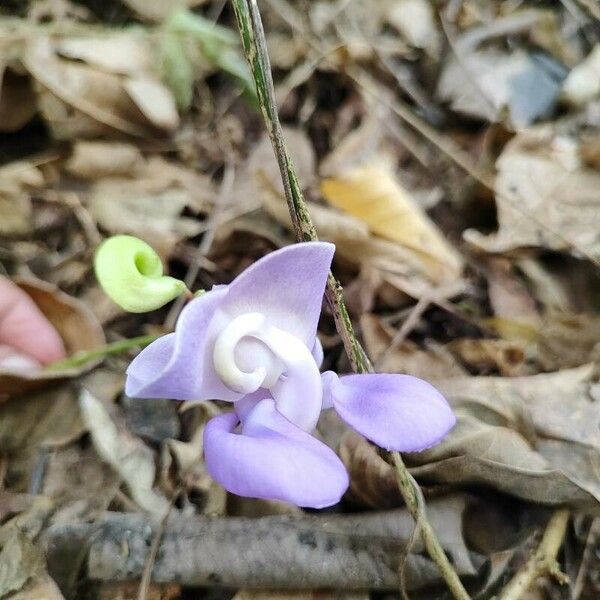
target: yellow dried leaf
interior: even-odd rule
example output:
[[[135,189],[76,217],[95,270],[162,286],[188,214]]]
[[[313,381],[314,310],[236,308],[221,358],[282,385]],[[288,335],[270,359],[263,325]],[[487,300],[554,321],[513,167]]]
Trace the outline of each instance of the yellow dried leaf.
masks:
[[[460,256],[443,237],[442,234],[396,179],[390,170],[379,165],[371,164],[350,170],[337,177],[328,178],[322,181],[321,190],[326,199],[334,206],[364,221],[373,233],[396,243],[418,255],[432,279],[437,282],[457,277],[460,273],[462,265]]]

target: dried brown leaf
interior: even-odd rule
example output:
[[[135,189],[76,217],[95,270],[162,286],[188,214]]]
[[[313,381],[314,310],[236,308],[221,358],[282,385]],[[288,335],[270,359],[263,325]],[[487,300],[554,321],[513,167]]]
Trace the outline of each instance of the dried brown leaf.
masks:
[[[384,324],[380,318],[372,314],[364,314],[361,318],[361,327],[368,354],[378,367],[381,372],[396,373],[404,373],[419,377],[430,378],[439,378],[466,375],[465,371],[450,353],[444,351],[440,348],[421,349],[414,343],[409,340],[405,340],[399,345],[394,345],[393,341],[395,333],[394,329]]]
[[[491,306],[495,315],[504,319],[527,320],[535,321],[539,318],[535,300],[528,291],[523,281],[519,279],[514,271],[512,264],[508,259],[493,257],[487,261],[486,276],[488,283],[488,294]]]
[[[19,130],[34,117],[37,111],[37,107],[33,90],[29,78],[17,73],[0,63],[0,131],[11,132]]]
[[[68,39],[57,40],[36,36],[27,42],[22,58],[23,63],[38,85],[38,106],[56,138],[64,139],[79,137],[99,137],[119,131],[136,136],[143,136],[152,132],[152,128],[172,130],[179,122],[172,95],[150,71],[135,72],[135,77],[119,74],[132,65],[124,65],[123,61],[113,64],[113,73],[104,65],[100,68],[94,64],[62,58],[59,54],[70,54],[80,59],[87,59],[96,55],[98,40],[93,37],[88,48],[82,39],[70,44]],[[134,52],[138,60],[142,60],[144,51],[138,48],[139,52]],[[105,54],[105,60],[115,62],[113,54]],[[122,37],[120,33],[116,38],[118,46]]]
[[[18,236],[30,233],[33,225],[32,220],[32,209],[30,197],[31,191],[41,188],[45,184],[45,180],[41,170],[31,162],[24,160],[13,162],[0,167],[0,235],[11,236]]]
[[[408,455],[412,474],[422,482],[463,486],[470,485],[484,485],[525,500],[552,505],[568,504],[576,507],[596,508],[600,499],[599,474],[600,464],[600,441],[598,437],[599,403],[592,396],[595,387],[592,368],[586,367],[552,374],[513,378],[491,377],[454,378],[435,382],[450,400],[458,417],[458,423],[442,443],[422,453]],[[371,506],[393,501],[396,497],[393,468],[380,457],[374,447],[356,434],[347,434],[339,452],[356,481],[351,488],[354,496]]]
[[[439,50],[440,42],[440,34],[434,16],[432,5],[426,0],[401,0],[389,3],[389,11],[387,17],[389,21],[404,37],[412,47],[427,49],[431,56],[436,56]]]
[[[194,497],[195,501],[201,499],[199,503],[202,513],[220,515],[225,514],[227,497],[225,490],[211,478],[207,471],[203,458],[203,436],[206,423],[220,411],[213,403],[202,403],[194,408],[194,418],[190,426],[190,441],[184,441],[173,439],[166,440],[163,446],[161,458],[161,470],[160,475],[162,487],[169,490],[173,493],[181,488]]]
[[[597,387],[593,368],[587,366],[548,374],[514,378],[484,377],[438,381],[438,385],[455,406],[461,406],[463,426],[456,428],[442,444],[419,456],[420,461],[435,462],[417,469],[414,473],[444,481],[467,480],[485,482],[514,495],[542,503],[558,504],[565,501],[574,504],[594,505],[600,501],[599,473],[600,465],[600,440],[597,427],[600,416],[600,404],[592,395]],[[533,444],[516,432],[523,430],[519,420],[523,414],[528,415],[535,435]]]
[[[59,58],[49,39],[37,36],[28,43],[22,58],[24,64],[38,84],[38,104],[43,116],[50,126],[55,137],[62,139],[69,139],[75,137],[93,137],[109,134],[115,130],[137,136],[144,136],[148,131],[136,116],[137,109],[132,101],[122,88],[122,81],[119,75],[101,71],[84,63],[69,61]]]
[[[81,394],[79,400],[83,421],[90,432],[96,449],[100,457],[105,461],[117,472],[127,485],[134,501],[145,510],[159,516],[164,516],[169,506],[167,499],[159,493],[153,489],[156,468],[153,452],[138,438],[129,432],[120,420],[113,420],[104,404],[84,389]]]
[[[15,594],[10,596],[10,600],[64,600],[64,598],[56,583],[46,574]]]
[[[437,93],[442,100],[450,101],[456,111],[492,122],[498,122],[509,116],[511,125],[516,128],[527,126],[540,117],[548,115],[555,105],[560,91],[560,83],[555,73],[544,64],[525,51],[520,49],[510,53],[492,47],[480,50],[455,44],[454,50],[446,64],[440,78]],[[536,93],[530,93],[534,88]],[[556,68],[561,69],[557,63]]]
[[[105,344],[104,331],[88,307],[80,301],[66,294],[51,284],[32,278],[14,280],[33,300],[38,307],[62,337],[68,355],[97,348]],[[5,398],[45,387],[50,383],[77,376],[90,370],[100,362],[99,359],[75,368],[26,372],[0,369],[0,402]]]
[[[600,256],[600,242],[596,233],[600,227],[600,172],[580,165],[575,140],[554,133],[550,126],[520,132],[505,148],[497,162],[498,173],[495,184],[499,229],[497,233],[485,236],[473,230],[464,231],[465,239],[487,252],[499,253],[526,247],[538,247],[582,253],[597,260]]]
[[[562,92],[564,99],[571,104],[577,106],[581,106],[592,100],[596,97],[600,95],[600,44],[596,44],[588,56],[580,64],[573,68],[564,82]]]
[[[72,154],[65,165],[65,169],[72,175],[85,179],[98,180],[106,177],[125,176],[132,176],[143,164],[143,159],[140,150],[133,145],[116,142],[89,141],[77,141],[74,145]]]
[[[377,448],[354,431],[348,431],[342,436],[339,448],[339,454],[350,475],[350,486],[347,495],[350,500],[368,507],[385,509],[401,505],[403,501],[397,482],[393,468],[378,454]]]
[[[39,549],[35,547],[26,534],[13,527],[9,524],[0,529],[0,597],[4,597],[8,594],[20,590],[29,583],[44,577],[45,568],[43,555]],[[28,595],[29,600],[33,600],[34,596]],[[50,595],[47,600],[55,599]]]
[[[101,36],[88,35],[58,38],[55,43],[56,52],[61,56],[70,59],[83,61],[104,70],[117,74],[137,76],[142,73],[150,71],[153,67],[152,50],[146,38],[130,31],[123,34],[118,34],[107,33]]]
[[[491,339],[475,339],[463,338],[450,342],[446,347],[467,366],[480,374],[493,373],[497,372],[501,375],[509,377],[523,374],[525,359],[525,344],[514,341]]]
[[[179,125],[179,116],[177,110],[175,99],[169,90],[157,80],[146,77],[143,78],[138,76],[124,81],[123,85],[124,89],[147,119],[154,125],[159,128],[167,130],[173,130]]]
[[[435,283],[459,279],[462,269],[462,260],[460,256],[444,238],[439,230],[421,209],[408,192],[395,177],[390,168],[381,165],[381,161],[354,168],[322,181],[321,186],[322,193],[332,205],[365,222],[374,234],[396,243],[409,252],[420,262],[423,270]]]
[[[203,4],[207,0],[123,0],[124,5],[125,4],[140,16],[150,21],[163,21],[173,13],[174,11],[183,7],[189,7],[189,8]]]
[[[83,449],[77,445],[56,450],[49,458],[44,478],[43,494],[54,500],[57,508],[52,516],[52,523],[65,523],[90,520],[96,518],[107,508],[117,493],[120,483],[119,477],[107,464],[102,462],[92,447]]]
[[[152,245],[161,255],[168,256],[177,242],[185,238],[196,236],[204,227],[198,220],[180,214],[187,208],[195,212],[208,209],[214,198],[214,189],[209,178],[156,157],[143,163],[141,167],[131,174],[132,178],[118,177],[105,177],[97,181],[85,202],[90,212],[102,228],[112,234],[127,233],[142,238]]]

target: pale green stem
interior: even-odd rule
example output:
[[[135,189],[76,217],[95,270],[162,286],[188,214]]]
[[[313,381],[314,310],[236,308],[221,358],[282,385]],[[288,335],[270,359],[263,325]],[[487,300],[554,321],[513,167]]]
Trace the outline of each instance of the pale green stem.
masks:
[[[245,54],[255,82],[258,100],[280,169],[287,203],[297,241],[317,241],[317,235],[302,193],[291,159],[287,150],[278,115],[270,64],[262,22],[256,0],[232,0]],[[422,495],[418,485],[408,471],[399,453],[393,453],[394,464],[396,469],[398,484],[409,511],[420,527],[422,539],[431,558],[435,562],[454,597],[458,600],[470,600],[468,595],[442,548],[426,516],[423,503],[419,501]],[[353,370],[358,373],[373,373],[373,368],[364,350],[356,338],[348,312],[344,302],[342,288],[331,273],[328,278],[325,295],[333,314],[337,330],[341,338]]]
[[[134,348],[145,347],[160,337],[162,335],[147,335],[128,339],[120,340],[92,350],[77,353],[65,359],[52,363],[46,367],[46,371],[62,371],[83,366],[92,361],[108,356],[122,353]]]

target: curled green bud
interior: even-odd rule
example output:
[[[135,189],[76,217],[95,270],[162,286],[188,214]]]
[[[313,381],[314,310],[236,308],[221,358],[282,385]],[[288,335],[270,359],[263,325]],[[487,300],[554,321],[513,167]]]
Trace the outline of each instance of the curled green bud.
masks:
[[[163,275],[163,266],[159,256],[150,245],[140,239],[126,235],[118,235],[107,239],[97,249],[94,263],[96,276],[103,289],[112,300],[127,311],[137,313],[145,312],[157,309],[188,290],[183,281]]]

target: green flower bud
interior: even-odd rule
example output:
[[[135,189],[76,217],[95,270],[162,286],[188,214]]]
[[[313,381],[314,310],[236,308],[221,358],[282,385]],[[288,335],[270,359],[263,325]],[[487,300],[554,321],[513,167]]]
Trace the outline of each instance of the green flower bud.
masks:
[[[139,239],[128,235],[118,235],[107,239],[97,249],[94,262],[96,277],[107,295],[117,304],[129,312],[139,313],[155,310],[188,290],[183,281],[167,276],[163,276],[163,266],[158,255],[151,246]]]

